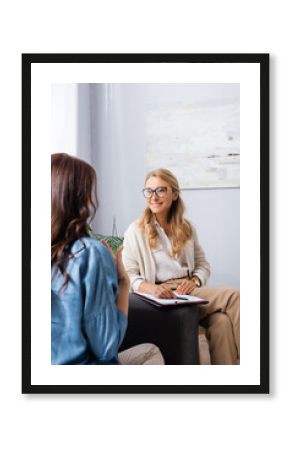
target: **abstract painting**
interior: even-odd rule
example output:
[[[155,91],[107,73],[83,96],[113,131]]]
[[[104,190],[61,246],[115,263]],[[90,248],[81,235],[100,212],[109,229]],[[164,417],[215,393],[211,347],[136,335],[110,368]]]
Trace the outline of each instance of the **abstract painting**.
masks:
[[[180,187],[184,189],[203,188],[239,187],[240,181],[240,127],[239,98],[192,103],[179,102],[158,104],[151,103],[146,105],[146,172],[161,167],[165,167],[172,171],[180,181]]]

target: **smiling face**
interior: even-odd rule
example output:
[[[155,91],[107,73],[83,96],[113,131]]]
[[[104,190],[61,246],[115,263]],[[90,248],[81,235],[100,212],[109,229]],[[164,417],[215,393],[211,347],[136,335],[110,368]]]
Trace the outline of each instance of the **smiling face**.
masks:
[[[145,188],[148,189],[154,190],[161,187],[166,188],[166,192],[160,192],[159,196],[154,192],[151,197],[147,199],[148,206],[152,212],[154,214],[158,217],[162,217],[167,218],[169,212],[173,201],[178,198],[178,193],[171,188],[170,184],[161,178],[156,176],[152,176],[146,181]]]

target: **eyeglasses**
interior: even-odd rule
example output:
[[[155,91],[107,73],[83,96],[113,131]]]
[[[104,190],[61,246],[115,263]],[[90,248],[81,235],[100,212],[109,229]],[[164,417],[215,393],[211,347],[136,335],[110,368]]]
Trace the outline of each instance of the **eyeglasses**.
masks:
[[[167,192],[167,187],[162,187],[163,186],[159,187],[155,188],[157,189],[145,188],[142,191],[145,198],[151,198],[154,193],[155,193],[157,197],[162,198],[166,196]]]

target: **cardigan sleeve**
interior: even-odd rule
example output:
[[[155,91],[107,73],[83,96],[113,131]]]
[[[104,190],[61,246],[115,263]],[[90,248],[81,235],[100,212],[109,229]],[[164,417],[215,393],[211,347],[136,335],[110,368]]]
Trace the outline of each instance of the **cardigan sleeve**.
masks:
[[[205,253],[202,248],[199,242],[198,238],[197,233],[194,226],[192,226],[193,233],[194,251],[194,267],[193,274],[191,275],[196,275],[199,279],[201,283],[201,285],[205,285],[210,275],[210,266],[207,260],[206,261]]]
[[[130,280],[131,292],[137,290],[142,281],[146,281],[145,273],[142,273],[142,265],[141,256],[139,248],[140,244],[137,239],[136,231],[134,228],[134,224],[131,224],[127,230],[124,235],[124,246],[122,254],[123,263],[128,275]]]

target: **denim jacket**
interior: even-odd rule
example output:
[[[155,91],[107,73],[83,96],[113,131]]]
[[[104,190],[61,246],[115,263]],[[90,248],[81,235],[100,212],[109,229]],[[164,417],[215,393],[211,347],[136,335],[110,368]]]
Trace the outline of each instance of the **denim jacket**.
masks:
[[[56,267],[52,267],[51,304],[51,363],[71,365],[78,364],[118,364],[118,350],[124,336],[127,326],[127,316],[117,309],[115,302],[118,288],[116,266],[108,250],[98,241],[85,237],[73,243],[71,250],[73,257],[69,259],[66,271],[69,276],[69,281],[65,288],[61,289],[64,279]]]

